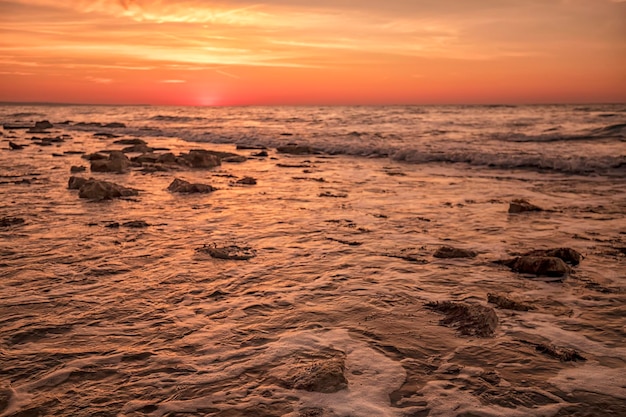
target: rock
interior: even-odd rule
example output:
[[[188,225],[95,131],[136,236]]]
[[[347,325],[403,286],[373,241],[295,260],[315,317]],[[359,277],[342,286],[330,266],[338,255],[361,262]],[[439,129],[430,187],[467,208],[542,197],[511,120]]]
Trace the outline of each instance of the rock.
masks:
[[[94,179],[92,178],[88,179],[81,177],[71,176],[68,182],[68,189],[78,190],[79,189],[88,181],[93,181]]]
[[[105,124],[101,127],[108,128],[126,128],[126,125],[123,123],[117,122],[113,122],[111,123]]]
[[[535,349],[539,352],[543,353],[554,358],[564,362],[571,361],[586,361],[586,359],[577,351],[573,349],[560,349],[555,346],[542,343],[536,345]]]
[[[178,159],[173,153],[169,152],[159,155],[156,161],[157,163],[168,164],[176,164],[178,160]]]
[[[265,146],[261,145],[251,145],[241,144],[237,144],[236,147],[237,150],[265,150],[266,148]]]
[[[426,307],[444,314],[445,318],[440,321],[440,324],[452,327],[458,330],[461,334],[470,336],[483,337],[492,337],[498,325],[498,318],[493,308],[480,305],[443,301],[445,302],[435,302],[427,303]]]
[[[131,162],[140,164],[147,163],[156,163],[160,156],[160,155],[150,152],[148,153],[144,153],[135,157],[130,158]]]
[[[512,310],[519,311],[527,311],[536,309],[534,307],[527,304],[516,301],[509,298],[501,295],[488,293],[488,302],[494,304],[499,308]]]
[[[209,193],[217,189],[207,184],[192,184],[187,181],[176,178],[167,188],[170,192],[185,193]]]
[[[44,121],[37,121],[35,124],[35,128],[38,129],[48,129],[53,128],[53,124],[51,123],[47,120],[42,120]]]
[[[221,159],[213,153],[208,151],[202,150],[192,150],[187,154],[181,154],[181,157],[193,168],[197,168],[210,169],[221,165]]]
[[[550,257],[554,257],[559,258],[565,262],[574,266],[579,264],[583,257],[579,252],[570,248],[551,248],[553,249],[535,250],[531,251],[524,254],[521,256],[533,256]]]
[[[82,158],[90,161],[99,160],[103,160],[108,159],[108,156],[101,153],[95,152],[97,153],[87,154],[82,156]]]
[[[122,151],[124,153],[148,153],[153,152],[153,148],[150,147],[144,144],[135,144],[137,145],[133,145],[123,148]]]
[[[328,191],[324,191],[317,196],[321,197],[338,198],[347,198],[348,196],[348,194],[344,193],[333,193]]]
[[[537,206],[532,204],[524,199],[514,199],[510,204],[508,211],[510,213],[517,213],[535,211],[543,211],[543,209]]]
[[[241,163],[247,161],[247,157],[246,157],[242,155],[237,155],[233,156],[229,156],[222,159],[223,162],[232,163]]]
[[[89,179],[80,186],[79,191],[79,197],[94,200],[106,200],[114,198],[133,196],[138,195],[138,191],[134,189],[128,188],[111,182]]]
[[[236,181],[237,184],[248,185],[255,185],[257,184],[257,180],[252,177],[246,176]]]
[[[25,223],[25,219],[17,217],[12,217],[6,216],[8,217],[4,217],[0,218],[0,227],[7,227],[11,226]]]
[[[121,136],[114,134],[106,132],[98,132],[93,134],[94,137],[100,137],[112,139],[110,138],[117,138]]]
[[[111,228],[118,229],[120,226],[119,222],[112,222],[104,226],[107,228]]]
[[[441,246],[433,255],[434,257],[439,258],[472,258],[477,256],[477,253],[473,251],[464,249],[456,248],[449,246]]]
[[[514,261],[509,265],[514,272],[533,274],[538,276],[559,277],[566,276],[569,272],[569,268],[562,259],[556,257],[540,256],[521,256],[514,259]]]
[[[2,386],[0,389],[0,413],[4,414],[4,411],[8,408],[12,398],[14,395],[14,390],[8,386]]]
[[[276,148],[277,152],[281,153],[297,155],[303,155],[312,154],[316,153],[314,149],[311,146],[292,144],[287,144],[289,145],[281,146]]]
[[[268,152],[264,150],[256,153],[254,153],[251,155],[254,157],[266,157],[268,156]]]
[[[82,172],[86,171],[86,167],[82,166],[71,166],[70,171],[71,173],[75,173]]]
[[[236,245],[231,245],[219,246],[215,243],[213,243],[196,249],[197,252],[209,254],[212,258],[231,260],[247,260],[256,256],[256,252],[250,247],[243,247]]]
[[[33,127],[29,125],[17,124],[3,124],[3,129],[6,130],[23,130],[30,129]]]
[[[288,388],[324,393],[333,393],[347,388],[348,382],[344,375],[345,365],[343,358],[334,358],[326,360],[316,361],[308,365],[295,369],[295,374],[287,384]]]
[[[145,228],[150,226],[151,225],[143,220],[137,220],[135,221],[129,221],[122,224],[122,226],[130,228]]]
[[[21,150],[25,147],[22,145],[20,145],[15,143],[11,141],[9,141],[9,145],[10,149],[15,150]]]
[[[141,139],[137,138],[134,138],[130,139],[120,139],[113,142],[114,144],[129,145],[148,145],[146,144],[148,143]]]
[[[107,160],[91,160],[91,172],[105,172],[126,173],[130,170],[131,162],[122,152],[118,151],[112,151],[109,156]]]

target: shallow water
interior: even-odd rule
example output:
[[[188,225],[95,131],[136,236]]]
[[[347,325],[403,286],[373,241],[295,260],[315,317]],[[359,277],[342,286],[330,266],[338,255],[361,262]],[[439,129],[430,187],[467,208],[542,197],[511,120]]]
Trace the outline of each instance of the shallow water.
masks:
[[[1,148],[8,148],[8,141],[30,145],[21,151],[0,150],[0,217],[20,216],[26,223],[0,228],[0,391],[0,416],[61,415],[86,416],[423,416],[474,415],[517,416],[618,415],[626,413],[625,286],[626,186],[619,162],[609,169],[599,162],[611,156],[613,163],[624,157],[622,137],[603,138],[598,157],[583,151],[593,147],[581,139],[559,144],[574,157],[584,155],[593,172],[576,173],[536,166],[513,168],[496,164],[435,162],[408,163],[405,158],[375,158],[348,154],[286,155],[269,148],[267,158],[250,157],[245,163],[223,163],[218,169],[147,173],[134,169],[129,174],[82,173],[139,189],[139,197],[101,202],[84,201],[66,187],[72,165],[89,165],[80,155],[65,152],[123,148],[111,139],[95,139],[93,132],[105,131],[134,136],[140,119],[159,123],[159,116],[173,109],[141,109],[111,109],[112,116],[83,109],[92,122],[124,121],[126,130],[55,125],[48,137],[68,133],[72,138],[51,146],[36,146],[24,130],[4,130]],[[439,323],[443,316],[425,307],[426,302],[450,300],[487,305],[487,293],[504,294],[537,307],[530,311],[495,310],[500,324],[491,338],[466,337]],[[550,282],[514,272],[492,262],[532,249],[572,247],[585,257],[564,282]],[[285,386],[284,379],[291,369],[340,356],[345,362],[347,388],[334,393],[310,392]],[[339,135],[322,144],[323,125],[279,138],[275,118],[267,126],[257,120],[253,139],[234,127],[231,141],[272,145],[292,141],[339,148]],[[144,132],[141,137],[153,145],[181,152],[200,147],[252,155],[256,150],[235,151],[234,144],[190,143],[191,121],[174,134]],[[216,259],[195,250],[210,243],[250,246],[257,256],[247,261]],[[54,122],[82,117],[76,108],[37,108],[34,116],[7,116],[24,111],[2,107],[6,121],[49,119]],[[212,184],[220,190],[205,195],[176,195],[165,190],[174,178]],[[540,342],[578,351],[587,361],[562,362],[535,349]],[[431,256],[442,244],[478,251],[472,259],[441,259]],[[419,145],[451,150],[451,146],[482,149],[475,141],[463,144],[461,136],[439,141],[430,137]],[[548,211],[509,215],[508,202],[523,197]],[[151,226],[140,229],[107,225],[143,219]],[[387,109],[386,122],[407,117],[400,109]],[[393,134],[406,143],[409,128],[399,123]],[[248,187],[234,183],[243,176],[253,176],[259,183]],[[482,152],[492,160],[500,153],[487,142]],[[295,115],[302,124],[313,111],[301,109]],[[234,124],[233,108],[220,115]]]

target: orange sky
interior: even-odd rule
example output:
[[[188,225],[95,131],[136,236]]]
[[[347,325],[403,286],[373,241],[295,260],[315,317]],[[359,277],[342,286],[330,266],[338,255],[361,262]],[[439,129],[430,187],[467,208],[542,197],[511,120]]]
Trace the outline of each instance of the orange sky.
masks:
[[[470,103],[626,102],[626,0],[271,0],[260,3],[243,0],[221,1],[183,0],[0,0],[0,101],[36,101],[120,104],[226,105],[265,104],[415,104]]]

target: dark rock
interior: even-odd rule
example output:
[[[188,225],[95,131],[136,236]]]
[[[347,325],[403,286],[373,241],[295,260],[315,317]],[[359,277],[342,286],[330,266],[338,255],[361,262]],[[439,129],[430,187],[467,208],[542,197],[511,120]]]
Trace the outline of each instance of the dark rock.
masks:
[[[488,302],[494,304],[499,308],[512,310],[519,311],[527,311],[536,309],[533,306],[513,300],[505,296],[501,295],[488,293]]]
[[[113,142],[114,144],[129,145],[148,145],[146,144],[148,143],[141,139],[137,138],[134,138],[130,139],[120,139]]]
[[[558,348],[555,346],[542,343],[536,345],[535,349],[539,352],[543,353],[549,356],[564,362],[573,361],[586,361],[586,359],[577,351],[573,349],[566,349]]]
[[[458,330],[463,335],[482,337],[492,337],[498,325],[498,318],[494,310],[490,307],[479,305],[446,301],[442,302],[427,303],[426,307],[444,314],[445,318],[440,321],[440,324],[452,327]]]
[[[247,161],[247,157],[246,157],[242,155],[237,155],[233,156],[229,156],[222,159],[222,162],[233,163],[241,163]]]
[[[8,130],[22,130],[31,129],[32,127],[31,125],[15,124],[3,124],[3,129]]]
[[[520,256],[509,262],[509,265],[514,272],[533,274],[539,276],[541,275],[551,277],[561,277],[567,275],[569,272],[569,268],[562,259],[555,257],[533,256]]]
[[[472,258],[477,256],[476,252],[469,250],[463,249],[447,246],[441,246],[433,255],[434,257],[439,258]]]
[[[68,182],[68,189],[79,190],[86,182],[95,180],[92,178],[88,179],[81,177],[71,176]]]
[[[192,184],[187,181],[176,178],[167,188],[170,192],[185,193],[209,193],[214,191],[217,189],[207,184]]]
[[[53,128],[53,124],[51,123],[47,120],[42,120],[44,121],[37,121],[35,124],[35,128],[40,129],[48,129]]]
[[[90,161],[101,160],[109,159],[108,158],[108,156],[97,152],[98,153],[87,154],[82,156],[82,158]]]
[[[508,211],[510,213],[516,213],[536,211],[543,211],[543,209],[537,206],[532,204],[524,199],[514,199],[510,204]]]
[[[9,145],[10,149],[15,150],[20,150],[24,149],[24,145],[17,144],[11,141],[9,141]]]
[[[251,155],[254,157],[266,157],[268,156],[268,152],[264,150],[253,154]]]
[[[221,165],[221,161],[219,157],[214,153],[209,151],[201,150],[192,150],[187,154],[181,154],[181,157],[193,168],[210,169]]]
[[[342,198],[347,198],[348,196],[348,194],[344,193],[334,193],[327,191],[325,191],[321,193],[320,192],[319,197]]]
[[[2,386],[0,389],[0,413],[4,413],[4,411],[8,408],[10,403],[13,396],[13,390],[10,388],[6,386]]]
[[[110,138],[117,138],[121,136],[114,134],[106,132],[98,132],[93,134],[94,137],[100,137],[112,139]]]
[[[103,172],[126,173],[130,170],[131,162],[122,152],[116,151],[112,151],[109,156],[107,160],[91,160],[91,172]]]
[[[283,382],[287,388],[324,393],[333,393],[348,388],[348,382],[344,375],[345,369],[345,361],[343,357],[337,357],[324,360],[319,360],[303,366],[295,366],[291,372],[290,378]]]
[[[75,173],[82,172],[86,171],[86,167],[82,166],[71,166],[70,171],[71,173]]]
[[[75,124],[75,126],[82,127],[102,127],[102,123],[98,122],[79,122]]]
[[[235,245],[218,246],[215,242],[196,249],[199,252],[209,254],[212,258],[231,260],[247,260],[256,256],[256,252],[252,248]]]
[[[134,189],[129,188],[113,183],[105,181],[101,181],[90,179],[85,182],[79,189],[79,197],[94,200],[106,200],[114,198],[133,196],[138,195],[138,191]]]
[[[107,228],[114,228],[116,229],[120,227],[120,226],[119,222],[112,222],[104,226]]]
[[[28,128],[27,133],[40,133],[38,134],[45,133],[49,133],[47,129],[41,128],[33,127],[29,129]]]
[[[145,153],[131,158],[131,162],[140,164],[149,163],[156,163],[160,156],[160,155],[150,152],[149,153]]]
[[[559,258],[565,262],[574,266],[579,264],[583,257],[580,253],[570,248],[552,248],[554,249],[534,250],[526,253],[521,256],[531,256],[550,257],[554,257]]]
[[[248,185],[255,185],[257,184],[257,180],[252,177],[246,176],[236,181],[237,184]]]
[[[107,128],[124,128],[127,126],[123,123],[117,122],[111,122],[113,123],[108,123],[102,126],[102,127]]]
[[[138,145],[133,145],[123,148],[122,151],[124,153],[149,153],[153,151],[153,148],[150,147],[144,144],[136,144]]]
[[[163,154],[160,154],[158,157],[156,161],[157,163],[168,164],[176,164],[178,160],[178,156],[177,158],[173,153],[169,152]]]
[[[266,147],[262,145],[253,145],[237,144],[236,147],[237,150],[262,150],[266,149]]]
[[[288,145],[277,147],[277,152],[281,153],[297,155],[304,155],[317,153],[312,147],[304,145],[288,144]]]
[[[9,216],[0,218],[0,227],[7,227],[11,226],[25,223],[25,221],[23,218],[15,217],[7,217]]]
[[[150,226],[150,224],[142,220],[137,220],[135,221],[129,221],[122,224],[122,226],[130,228],[145,228]]]

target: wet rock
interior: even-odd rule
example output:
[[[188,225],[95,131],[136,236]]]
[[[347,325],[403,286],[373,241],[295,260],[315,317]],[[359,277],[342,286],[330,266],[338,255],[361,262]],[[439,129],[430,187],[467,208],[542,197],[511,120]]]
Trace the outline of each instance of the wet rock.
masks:
[[[348,194],[344,193],[333,193],[328,191],[324,191],[317,196],[321,197],[338,198],[347,198],[348,196]]]
[[[131,165],[131,161],[122,152],[118,151],[112,151],[107,159],[105,160],[100,159],[91,161],[91,172],[102,172],[125,173],[129,171]]]
[[[266,157],[268,156],[268,152],[264,150],[263,151],[257,152],[252,154],[253,157]]]
[[[181,158],[186,161],[193,168],[211,169],[221,165],[221,161],[219,157],[212,152],[203,150],[192,150],[186,154],[181,154]]]
[[[276,148],[277,152],[286,154],[299,155],[303,155],[312,154],[316,153],[314,149],[311,146],[292,144],[287,144],[289,145],[281,146]]]
[[[122,151],[124,153],[148,153],[153,152],[153,148],[150,147],[144,144],[135,144],[137,145],[133,145],[123,148]]]
[[[527,311],[536,309],[533,306],[523,303],[514,300],[502,295],[488,293],[487,301],[492,304],[495,304],[498,308],[519,311]]]
[[[82,177],[72,176],[69,178],[68,185],[68,189],[77,190],[81,188],[86,182],[90,181],[94,181],[94,179],[93,178],[87,179]]]
[[[126,125],[123,123],[117,122],[113,122],[104,125],[101,127],[110,128],[126,128]]]
[[[94,200],[106,200],[116,198],[132,196],[138,195],[138,191],[134,189],[125,187],[111,182],[89,179],[80,186],[79,191],[79,197],[82,198]]]
[[[324,393],[333,393],[347,388],[348,382],[344,375],[345,369],[345,361],[343,357],[335,357],[328,359],[318,360],[302,366],[294,366],[288,378],[282,382],[287,388]]]
[[[114,144],[129,145],[148,145],[146,144],[148,143],[141,139],[137,138],[133,138],[129,139],[120,139],[113,142]]]
[[[118,222],[112,222],[104,226],[107,228],[111,228],[118,229],[120,227],[120,223]]]
[[[534,343],[522,340],[522,342],[533,345],[535,346],[535,350],[546,355],[564,362],[575,361],[585,361],[588,360],[584,357],[577,351],[573,349],[561,348],[551,345],[544,343]]]
[[[214,191],[217,189],[207,184],[199,184],[197,183],[193,184],[187,181],[177,178],[168,186],[167,190],[171,192],[184,193],[209,193]]]
[[[236,147],[237,150],[265,150],[266,148],[265,146],[261,145],[251,145],[241,144],[237,144]]]
[[[247,185],[255,185],[257,184],[257,180],[255,178],[247,176],[244,177],[236,181],[236,184]]]
[[[242,155],[234,155],[236,156],[231,156],[223,158],[222,161],[222,162],[233,163],[242,163],[246,161],[247,161],[247,157],[246,157]]]
[[[532,274],[539,276],[558,277],[563,277],[569,273],[569,268],[562,259],[556,257],[534,256],[520,256],[508,262],[507,266],[509,266],[513,271],[521,273]]]
[[[11,141],[9,141],[9,148],[12,150],[20,150],[24,149],[24,145],[17,144]]]
[[[148,153],[144,153],[135,157],[130,158],[131,162],[139,164],[150,163],[156,163],[159,158],[160,155],[150,152]]]
[[[473,258],[477,256],[477,253],[473,251],[449,246],[441,246],[433,255],[434,257],[439,258]]]
[[[4,217],[0,218],[0,227],[7,227],[22,224],[26,222],[23,218],[6,216],[7,217]]]
[[[82,166],[71,166],[70,171],[71,173],[75,173],[82,172],[86,171],[86,167]]]
[[[42,120],[44,121],[38,121],[36,122],[34,127],[38,129],[48,129],[53,128],[53,124],[51,123],[47,120]]]
[[[112,138],[117,138],[121,136],[112,133],[106,132],[98,132],[93,134],[94,137],[99,137],[111,139]]]
[[[16,124],[12,124],[11,123],[7,124],[3,124],[3,129],[6,130],[23,130],[30,129],[33,127],[30,125]]]
[[[135,221],[131,221],[125,222],[121,225],[124,227],[133,228],[146,228],[150,226],[150,224],[143,220],[137,220]]]
[[[508,211],[510,213],[518,213],[536,211],[543,211],[543,209],[529,202],[525,199],[515,199],[510,203]]]
[[[82,158],[91,161],[100,160],[104,160],[108,159],[108,156],[98,152],[90,154],[87,154],[82,156]]]
[[[252,248],[245,246],[231,245],[219,246],[215,243],[213,243],[196,249],[196,251],[207,254],[214,258],[230,260],[247,260],[256,256],[256,252]]]
[[[554,257],[559,258],[565,262],[574,266],[579,264],[583,257],[579,252],[570,248],[551,248],[553,249],[535,250],[531,251],[524,254],[521,256],[531,256],[550,257]]]
[[[157,163],[166,164],[176,164],[178,160],[178,159],[173,153],[169,152],[166,153],[162,154],[161,153],[158,157],[156,161]]]
[[[443,301],[445,302],[431,302],[426,304],[426,307],[445,315],[445,318],[440,321],[440,324],[452,327],[458,330],[462,335],[482,337],[492,337],[498,325],[498,318],[493,308],[480,305]]]

